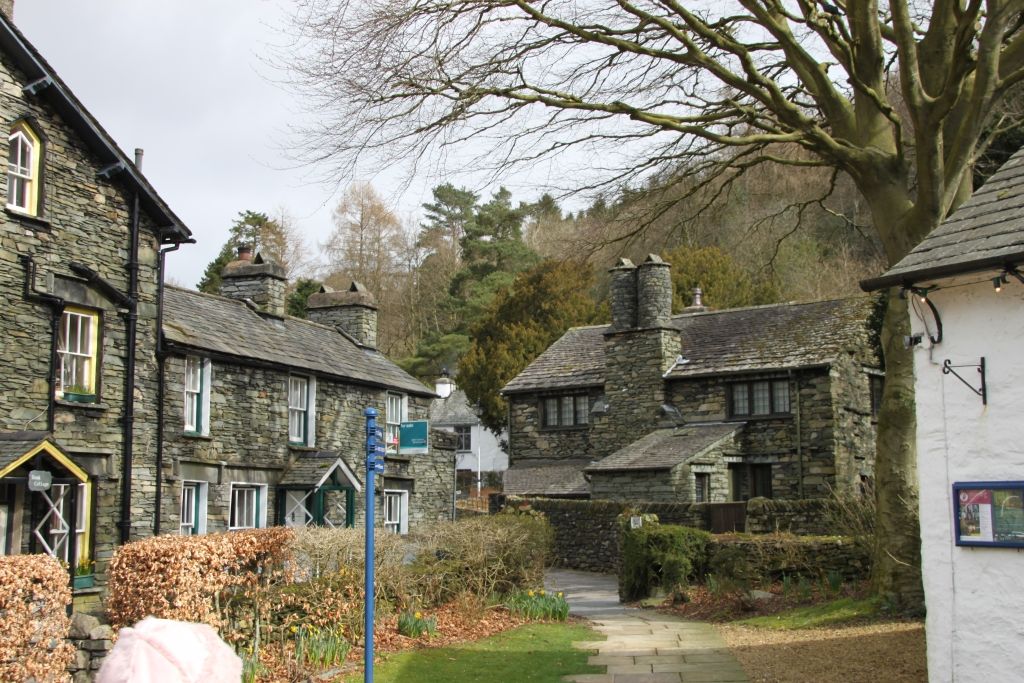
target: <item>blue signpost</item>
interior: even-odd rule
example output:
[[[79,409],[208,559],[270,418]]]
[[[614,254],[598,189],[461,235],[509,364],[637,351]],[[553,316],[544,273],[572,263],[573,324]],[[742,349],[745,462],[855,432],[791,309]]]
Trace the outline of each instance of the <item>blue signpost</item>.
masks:
[[[373,408],[367,408],[363,411],[366,418],[366,449],[367,461],[366,497],[365,566],[365,637],[364,682],[373,683],[373,673],[374,585],[374,570],[375,566],[374,553],[374,520],[375,504],[374,477],[375,473],[383,474],[385,446],[382,430],[377,427],[376,419],[379,412]]]

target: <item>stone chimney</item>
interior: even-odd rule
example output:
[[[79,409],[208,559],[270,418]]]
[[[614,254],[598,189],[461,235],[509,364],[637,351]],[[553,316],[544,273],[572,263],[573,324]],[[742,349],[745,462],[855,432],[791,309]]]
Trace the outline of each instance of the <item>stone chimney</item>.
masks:
[[[227,265],[222,272],[221,295],[240,300],[252,300],[260,310],[276,316],[285,316],[285,294],[287,279],[283,267],[277,263],[263,259],[259,253],[253,258],[251,247],[245,245],[238,247],[238,258]]]
[[[622,257],[610,271],[611,277],[610,289],[611,325],[611,330],[616,331],[632,329],[636,327],[637,319],[637,269],[630,260]]]
[[[637,268],[637,327],[642,328],[663,327],[668,325],[671,315],[673,292],[671,277],[671,266],[655,254],[650,254]]]
[[[13,22],[14,18],[14,0],[0,0],[0,10],[9,21]]]
[[[346,291],[333,291],[325,287],[321,288],[321,292],[311,295],[307,303],[307,317],[312,321],[337,328],[352,337],[362,346],[376,349],[377,325],[377,307],[373,295],[360,283],[353,281]]]
[[[603,457],[635,440],[664,420],[669,398],[663,375],[681,351],[680,331],[671,327],[672,286],[670,265],[652,253],[637,267],[624,258],[612,270],[611,293],[612,323],[604,335],[605,351],[604,417],[594,422],[590,443],[594,446],[594,457]]]

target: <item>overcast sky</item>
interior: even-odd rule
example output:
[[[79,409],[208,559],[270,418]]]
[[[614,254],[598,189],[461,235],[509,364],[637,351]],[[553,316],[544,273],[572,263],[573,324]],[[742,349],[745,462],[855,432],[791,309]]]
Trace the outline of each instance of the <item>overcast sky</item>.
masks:
[[[193,232],[198,243],[168,257],[168,278],[193,287],[226,240],[228,228],[240,210],[274,212],[283,207],[288,211],[312,248],[331,231],[331,211],[341,191],[312,182],[316,169],[291,167],[286,152],[289,122],[296,121],[302,107],[275,81],[282,78],[261,60],[269,46],[283,42],[279,30],[287,20],[288,0],[15,0],[15,22],[129,157],[136,146],[145,149],[143,171],[160,194]],[[445,179],[421,177],[400,195],[394,178],[369,178],[404,218],[418,219],[419,206],[430,199],[430,188]],[[516,201],[535,198],[515,191]]]

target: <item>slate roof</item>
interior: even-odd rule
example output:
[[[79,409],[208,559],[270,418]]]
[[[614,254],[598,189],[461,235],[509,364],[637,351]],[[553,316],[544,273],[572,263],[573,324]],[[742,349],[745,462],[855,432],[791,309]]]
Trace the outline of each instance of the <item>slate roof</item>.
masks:
[[[517,462],[504,472],[503,490],[506,495],[516,495],[577,497],[589,495],[589,486],[582,472],[590,463],[590,459],[531,459]]]
[[[571,328],[539,356],[522,372],[501,389],[504,394],[565,387],[598,386],[604,385],[604,335],[609,325]]]
[[[1016,153],[963,204],[902,259],[880,277],[863,281],[860,286],[867,291],[897,285],[909,285],[927,280],[967,273],[1004,268],[1024,262],[1024,149]]]
[[[432,425],[439,426],[471,425],[479,424],[479,420],[464,391],[456,388],[448,397],[435,399],[431,402],[430,413],[430,420]]]
[[[331,327],[292,317],[277,318],[258,314],[241,301],[168,286],[165,290],[163,331],[164,337],[170,343],[194,349],[265,362],[423,396],[434,396],[433,392],[378,352],[361,348]]]
[[[303,486],[319,485],[337,467],[343,469],[340,475],[341,479],[348,479],[357,491],[361,490],[361,483],[357,476],[347,465],[338,453],[333,451],[302,452],[289,466],[282,476],[279,485],[284,486],[296,485]]]
[[[665,376],[670,379],[732,373],[790,369],[829,365],[851,345],[862,343],[873,302],[871,297],[861,297],[805,303],[790,303],[703,312],[684,313],[671,317],[670,325],[680,331],[682,355],[686,362],[676,364]],[[600,385],[604,383],[604,337],[609,325],[572,328],[501,390],[505,394]]]
[[[672,379],[716,374],[763,371],[830,365],[852,345],[858,345],[866,339],[868,318],[873,304],[873,298],[862,297],[804,303],[790,303],[678,315],[672,318],[672,325],[680,330],[682,355],[686,362],[676,364],[665,376]]]
[[[629,445],[607,456],[598,462],[585,468],[587,473],[600,472],[651,470],[669,470],[689,460],[695,459],[724,442],[732,439],[745,426],[744,422],[726,423],[696,423],[674,428],[657,429]]]
[[[18,431],[14,432],[0,433],[0,469],[9,465],[48,438],[49,434],[44,431]]]

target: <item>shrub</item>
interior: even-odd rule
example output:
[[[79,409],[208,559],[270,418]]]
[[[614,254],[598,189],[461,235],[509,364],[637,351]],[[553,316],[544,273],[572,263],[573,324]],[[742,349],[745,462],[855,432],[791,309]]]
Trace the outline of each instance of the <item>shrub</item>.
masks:
[[[562,592],[550,593],[542,589],[518,591],[510,595],[504,603],[511,613],[531,619],[562,621],[567,619],[569,611],[569,606]]]
[[[647,597],[658,587],[669,590],[685,585],[692,579],[702,576],[705,571],[711,535],[704,531],[686,527],[645,522],[639,529],[623,529],[620,547],[622,556],[619,586],[620,597],[624,600],[634,600]]]
[[[46,555],[0,556],[0,680],[7,681],[35,680],[39,682],[65,680],[67,667],[74,655],[74,649],[66,640],[70,625],[66,610],[71,601],[68,573],[55,558]]]

